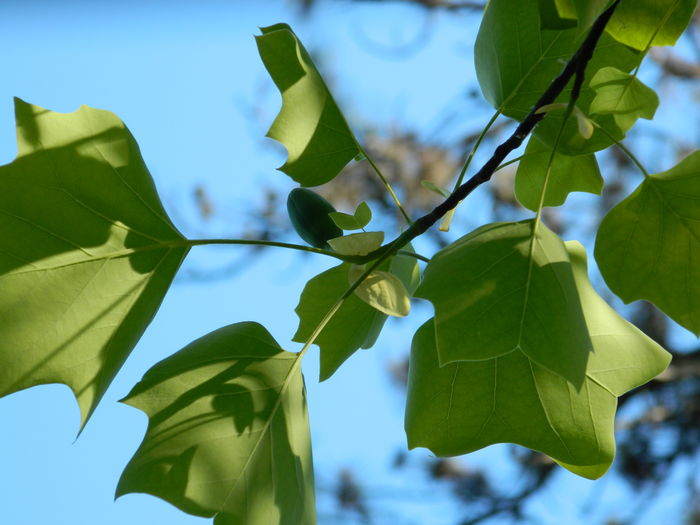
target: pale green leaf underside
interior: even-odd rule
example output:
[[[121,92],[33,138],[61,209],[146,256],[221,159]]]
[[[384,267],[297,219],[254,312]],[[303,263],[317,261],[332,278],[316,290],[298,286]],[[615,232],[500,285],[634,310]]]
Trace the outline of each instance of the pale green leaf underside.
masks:
[[[39,384],[60,383],[68,385],[76,395],[80,408],[83,425],[157,310],[188,248],[166,215],[135,141],[125,126],[114,114],[84,106],[72,114],[56,113],[16,100],[18,156],[11,164],[0,167],[0,361],[0,396]]]
[[[516,223],[496,223],[483,226],[437,253],[425,269],[423,281],[415,295],[430,300],[435,310],[436,337],[439,360],[442,365],[457,361],[481,361],[514,353],[522,353],[534,362],[577,386],[581,385],[591,346],[567,252],[561,239],[543,225],[538,226],[531,252],[534,222],[530,220]]]
[[[320,380],[328,379],[357,349],[372,347],[380,333],[387,316],[360,299],[356,294],[352,294],[345,301],[316,339],[315,343],[320,347]],[[306,284],[295,311],[299,317],[299,326],[292,339],[297,342],[306,342],[318,324],[334,304],[349,287],[348,280],[352,264],[344,263],[319,274]],[[419,271],[416,260],[410,256],[397,255],[390,262],[380,266],[379,270],[388,271],[399,278],[409,293],[413,292],[418,285]]]
[[[611,464],[615,449],[613,430],[617,396],[651,379],[667,366],[670,356],[654,342],[624,320],[595,293],[587,278],[585,252],[579,243],[567,243],[577,288],[593,345],[586,367],[585,380],[579,388],[543,367],[520,351],[481,361],[463,361],[440,366],[435,341],[435,328],[432,320],[419,329],[414,338],[411,355],[405,425],[410,448],[425,447],[440,456],[460,455],[497,443],[515,443],[543,452],[574,473],[592,479],[602,476]]]
[[[360,232],[334,238],[328,240],[328,244],[337,252],[344,255],[366,255],[379,248],[384,240],[384,232]]]
[[[591,114],[611,114],[622,131],[630,130],[638,118],[653,119],[654,115],[659,104],[659,99],[655,92],[640,81],[635,76],[611,67],[599,69],[591,80],[590,85],[596,93],[595,97],[591,104],[590,109]]]
[[[652,302],[678,323],[700,336],[700,205],[700,152],[696,151],[668,171],[650,176],[628,197],[612,209],[601,223],[596,239],[595,256],[604,278],[610,289],[626,302],[645,299]]]
[[[581,36],[576,28],[558,31],[541,29],[538,2],[515,0],[491,0],[484,15],[475,45],[475,62],[478,80],[485,98],[505,115],[521,121],[526,116],[541,95],[563,68],[563,62],[571,57],[580,44]],[[586,71],[593,72],[604,66],[613,66],[627,72],[637,65],[640,55],[604,33]],[[607,147],[613,143],[606,134],[596,129],[591,139],[585,139],[579,134],[575,119],[568,119],[559,150],[569,155],[593,152]],[[563,115],[549,114],[537,127],[533,133],[544,142],[552,147],[561,128]],[[618,141],[625,137],[611,115],[600,115],[594,120]],[[589,106],[594,96],[586,78],[577,105],[585,114],[589,115]],[[556,101],[568,102],[570,91],[568,87]]]
[[[579,191],[597,194],[601,193],[603,186],[603,180],[594,155],[590,154],[573,157],[556,153],[553,159],[542,206],[558,206],[564,203],[569,194],[574,191]],[[535,137],[531,137],[526,148],[524,156],[518,166],[515,182],[515,193],[518,200],[524,207],[534,211],[538,209],[543,188],[547,174],[547,169],[551,156],[552,149]]]
[[[402,281],[394,275],[389,272],[374,270],[359,284],[354,293],[367,304],[387,315],[399,317],[406,317],[410,312],[410,296]],[[349,284],[353,283],[362,276],[366,269],[364,265],[360,266],[352,265],[349,274]]]
[[[316,186],[330,181],[356,156],[361,152],[356,140],[309,55],[288,25],[278,24],[261,29],[262,35],[256,37],[258,51],[265,66],[282,95],[282,107],[267,135],[283,144],[287,150],[288,156],[287,162],[279,169],[303,186]]]
[[[314,525],[315,518],[313,469],[305,390],[296,354],[283,351],[264,327],[256,323],[236,323],[222,328],[202,337],[150,369],[124,401],[149,415],[149,426],[143,442],[125,469],[117,489],[117,496],[137,492],[152,494],[191,514],[207,517],[215,516],[214,525]]]

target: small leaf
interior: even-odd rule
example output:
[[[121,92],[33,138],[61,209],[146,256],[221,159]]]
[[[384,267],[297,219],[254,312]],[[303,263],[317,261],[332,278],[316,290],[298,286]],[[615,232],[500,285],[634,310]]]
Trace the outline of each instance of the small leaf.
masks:
[[[423,281],[415,295],[427,299],[434,305],[438,355],[441,365],[457,361],[481,361],[519,351],[533,361],[579,387],[582,383],[591,345],[579,301],[568,256],[562,241],[541,223],[534,232],[534,222],[530,220],[516,223],[497,223],[484,226],[465,236],[437,253],[426,267]]]
[[[359,298],[356,294],[351,294],[316,339],[316,343],[320,348],[320,380],[328,379],[358,348],[369,348],[373,346],[386,320],[386,315],[373,308]],[[345,263],[324,272],[310,280],[305,286],[295,311],[299,317],[299,326],[292,339],[297,342],[305,342],[328,311],[348,288],[348,277],[351,264]],[[420,271],[415,258],[403,255],[397,255],[379,267],[380,271],[387,271],[399,278],[408,292],[412,293],[417,287],[420,277]]]
[[[362,229],[364,226],[360,226],[357,220],[354,215],[350,215],[342,212],[332,212],[328,214],[332,220],[335,224],[337,226],[343,230],[349,231]]]
[[[596,96],[590,107],[591,114],[612,114],[618,126],[624,131],[630,130],[638,118],[653,119],[654,115],[659,104],[659,100],[656,93],[632,75],[611,67],[599,69],[591,80],[590,85],[596,91]]]
[[[214,525],[315,525],[313,469],[305,389],[296,354],[283,351],[265,328],[258,324],[249,322],[230,325],[208,334],[151,368],[123,401],[144,411],[149,417],[149,425],[143,442],[125,469],[117,489],[117,497],[129,493],[148,493],[160,498],[191,514],[206,517],[215,516]]]
[[[388,315],[399,317],[406,317],[410,311],[410,297],[406,288],[399,278],[385,271],[372,271],[356,290],[355,294],[366,303],[376,309]],[[354,283],[365,271],[365,266],[352,265],[349,271],[349,284]]]
[[[583,139],[588,140],[592,137],[595,130],[593,125],[590,119],[589,120],[578,107],[574,107],[573,115],[576,118],[577,126],[579,134]]]
[[[39,384],[60,383],[68,385],[77,397],[83,426],[156,312],[189,248],[166,214],[132,134],[114,114],[84,106],[73,113],[56,113],[15,99],[18,157],[10,164],[0,167],[0,361],[0,397]]]
[[[348,235],[328,240],[328,244],[337,252],[343,255],[366,255],[379,248],[384,240],[384,232],[363,232]]]
[[[603,182],[595,156],[591,154],[573,157],[555,153],[552,163],[543,206],[558,206],[564,203],[570,193],[574,191],[581,191],[600,195],[603,187]],[[535,137],[531,137],[526,148],[525,153],[518,166],[515,182],[515,193],[518,200],[523,206],[531,210],[536,211],[538,207],[547,172],[547,168],[552,152],[551,148],[540,141]]]
[[[288,154],[287,162],[279,169],[303,186],[316,186],[332,180],[352,159],[362,153],[346,121],[306,50],[287,24],[277,24],[261,29],[262,35],[256,37],[258,51],[265,66],[282,95],[282,108],[266,135],[280,142],[286,147]]]
[[[363,228],[368,225],[372,218],[372,213],[367,203],[363,201],[359,204],[354,213],[354,216],[361,228]]]
[[[521,349],[481,361],[462,361],[441,365],[435,337],[436,329],[432,320],[423,325],[415,335],[411,351],[405,425],[409,448],[426,447],[439,456],[461,455],[495,443],[516,443],[547,454],[564,467],[581,476],[592,479],[601,477],[611,464],[615,452],[614,419],[617,397],[651,379],[665,369],[671,356],[635,327],[623,319],[595,293],[587,277],[585,252],[579,242],[566,243],[581,305],[594,349],[586,364],[585,379],[579,389],[539,364]],[[462,341],[467,341],[471,334],[465,330]]]
[[[641,298],[652,302],[677,322],[695,334],[700,335],[700,267],[700,208],[700,151],[696,151],[668,171],[650,176],[628,197],[613,208],[603,220],[597,234],[595,256],[603,276],[610,289],[627,303]]]

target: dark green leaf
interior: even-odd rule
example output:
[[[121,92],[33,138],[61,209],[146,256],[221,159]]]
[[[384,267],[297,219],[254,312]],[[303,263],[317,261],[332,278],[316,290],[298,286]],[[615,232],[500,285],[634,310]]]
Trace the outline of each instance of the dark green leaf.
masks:
[[[149,417],[149,425],[143,442],[125,469],[117,489],[117,496],[138,492],[152,494],[191,514],[207,517],[215,516],[214,525],[314,525],[315,519],[313,471],[305,389],[296,354],[283,351],[265,328],[256,323],[237,323],[217,330],[195,341],[175,354],[152,367],[123,401],[144,411]]]
[[[306,50],[287,24],[277,24],[261,29],[262,35],[256,37],[259,54],[266,68],[282,95],[282,109],[266,135],[284,144],[288,153],[287,162],[279,169],[303,186],[316,186],[330,181],[354,158],[362,152],[346,121]]]
[[[590,154],[574,157],[564,155],[556,153],[553,159],[542,206],[558,206],[564,203],[569,194],[574,191],[579,191],[600,194],[603,187],[603,181],[594,155]],[[522,205],[531,210],[537,211],[547,173],[547,168],[552,152],[551,148],[535,137],[530,137],[523,159],[519,163],[515,181],[515,193],[518,200]]]
[[[84,106],[70,114],[56,113],[15,100],[19,156],[10,164],[0,167],[0,361],[0,396],[39,384],[60,383],[68,385],[77,396],[83,426],[154,315],[189,248],[166,215],[136,143],[124,124],[114,114]]]
[[[528,358],[579,387],[582,383],[591,343],[579,301],[568,255],[561,240],[541,223],[533,234],[534,222],[530,220],[517,223],[499,223],[483,226],[437,253],[426,267],[423,281],[415,295],[432,301],[434,307],[438,356],[442,365],[457,361],[481,361],[520,351]]]
[[[596,240],[595,256],[607,285],[627,303],[641,298],[651,301],[677,322],[695,334],[700,335],[700,223],[700,152],[696,151],[670,170],[650,176],[627,198],[614,207],[602,221]]]
[[[576,285],[594,349],[587,362],[584,381],[579,389],[543,366],[519,349],[481,361],[460,361],[441,366],[435,341],[435,328],[432,320],[421,327],[415,335],[411,352],[405,426],[410,448],[426,447],[439,456],[461,455],[498,442],[515,443],[543,452],[574,473],[592,479],[600,477],[610,467],[614,454],[614,418],[617,396],[650,380],[668,365],[670,356],[648,337],[622,318],[595,293],[587,279],[585,250],[578,242],[566,243],[571,259]],[[463,336],[466,340],[472,335],[465,330]]]

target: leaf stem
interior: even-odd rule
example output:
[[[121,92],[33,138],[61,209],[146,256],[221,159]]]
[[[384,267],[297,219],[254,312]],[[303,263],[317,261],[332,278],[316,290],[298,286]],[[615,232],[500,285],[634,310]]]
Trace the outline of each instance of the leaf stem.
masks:
[[[412,225],[413,223],[409,216],[403,207],[398,197],[389,183],[371,157],[362,146],[358,144],[358,146],[362,153],[389,193],[394,201],[398,209],[408,224]]]
[[[620,141],[614,138],[609,132],[599,125],[593,121],[594,126],[595,126],[612,141],[613,141],[618,148],[632,161],[644,176],[647,179],[650,175],[649,173],[638,158]]]

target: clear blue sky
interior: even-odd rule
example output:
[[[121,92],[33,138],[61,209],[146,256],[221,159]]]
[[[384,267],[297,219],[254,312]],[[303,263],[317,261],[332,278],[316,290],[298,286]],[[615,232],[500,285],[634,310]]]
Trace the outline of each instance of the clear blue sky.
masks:
[[[363,105],[346,108],[357,127],[396,121],[419,129],[434,127],[447,104],[459,104],[460,90],[473,75],[471,48],[476,28],[474,17],[436,18],[428,44],[406,60],[388,58],[366,44],[367,34],[379,42],[408,41],[424,29],[425,20],[418,10],[399,6],[352,8],[339,1],[320,11],[310,23],[299,23],[288,3],[242,1],[56,2],[32,0],[11,0],[0,3],[0,163],[10,162],[15,154],[12,96],[53,110],[72,111],[82,104],[113,111],[129,126],[139,143],[165,205],[178,226],[189,237],[229,235],[239,231],[247,209],[262,198],[261,186],[292,187],[275,168],[283,162],[283,154],[264,145],[262,137],[280,102],[257,56],[253,38],[258,27],[284,21],[291,23],[304,42],[332,66],[340,87],[338,98]],[[150,495],[127,495],[114,503],[113,494],[119,475],[141,440],[146,427],[146,415],[118,402],[151,365],[213,329],[235,321],[254,320],[263,323],[284,347],[294,351],[298,346],[288,344],[298,321],[293,310],[305,281],[333,263],[275,251],[229,280],[206,284],[177,280],[156,317],[79,439],[74,442],[78,426],[78,409],[66,386],[42,386],[0,399],[3,431],[0,435],[0,523],[11,525],[115,525],[190,524],[210,522],[189,516]],[[391,454],[404,446],[402,393],[391,387],[385,371],[387,363],[409,348],[411,330],[431,313],[419,305],[410,321],[389,325],[375,349],[358,352],[331,381],[318,385],[316,352],[311,352],[304,367],[307,378],[321,517],[328,508],[329,488],[337,469],[351,466],[378,496],[369,501],[379,509],[378,523],[451,525],[459,514],[455,502],[420,478],[391,475]],[[559,484],[532,504],[542,523],[563,523],[571,494],[586,494],[592,484],[562,472]],[[224,217],[204,227],[198,222],[191,192],[196,184],[204,184]],[[235,248],[195,250],[183,270],[216,268],[236,258]],[[497,446],[467,459],[475,465],[496,461],[507,452]],[[625,493],[611,481],[602,501],[610,506]],[[262,103],[261,121],[252,120],[247,110]],[[412,451],[410,460],[418,466],[428,452]],[[510,483],[509,471],[494,472],[495,479]],[[457,134],[463,123],[439,135],[446,139]],[[569,524],[581,517],[572,513]]]

